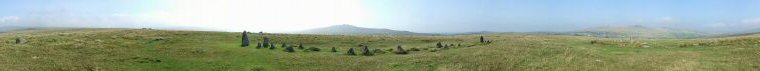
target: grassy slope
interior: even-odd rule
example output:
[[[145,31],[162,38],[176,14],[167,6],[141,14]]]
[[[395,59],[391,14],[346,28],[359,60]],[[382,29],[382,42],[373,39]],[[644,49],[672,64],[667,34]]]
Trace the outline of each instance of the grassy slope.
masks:
[[[595,34],[592,36],[603,37],[607,37],[605,36],[621,38],[624,36],[630,38],[693,38],[711,36],[716,35],[712,33],[710,33],[700,32],[696,31],[680,29],[664,28],[666,27],[659,28],[655,28],[640,26],[606,26],[602,27],[595,27],[581,30],[580,32],[589,34],[589,33],[593,34],[594,33],[606,33],[604,34]]]
[[[113,29],[81,29],[75,30],[38,31],[7,33],[0,33],[0,70],[146,70],[150,71],[161,70],[193,71],[230,70],[242,71],[247,70],[319,70],[323,71],[368,70],[385,71],[390,70],[413,71],[446,70],[571,70],[701,70],[760,70],[760,49],[757,44],[760,40],[752,37],[719,38],[707,39],[610,39],[583,37],[538,35],[502,34],[486,35],[488,39],[495,40],[493,44],[468,47],[460,47],[434,52],[430,51],[440,49],[432,48],[436,42],[440,42],[469,45],[476,45],[477,35],[445,36],[341,36],[319,35],[292,35],[272,34],[263,36],[272,37],[278,46],[284,43],[291,45],[303,44],[307,47],[317,47],[323,50],[319,52],[305,52],[300,50],[294,53],[285,52],[279,47],[275,50],[250,48],[239,48],[239,33],[175,31],[143,30]],[[405,55],[398,55],[389,53],[372,56],[352,56],[344,55],[347,48],[356,47],[361,43],[369,43],[370,47],[384,50],[393,48],[397,45],[403,45],[405,49],[414,48],[426,48],[429,50],[415,51]],[[16,35],[24,35],[30,42],[24,44],[14,44],[13,40]],[[252,36],[254,42],[260,41],[262,36],[257,34]],[[339,48],[339,52],[327,52],[331,46]],[[591,41],[598,41],[602,44],[590,44]],[[154,40],[157,38],[166,38],[166,40]],[[645,45],[651,47],[640,47]]]

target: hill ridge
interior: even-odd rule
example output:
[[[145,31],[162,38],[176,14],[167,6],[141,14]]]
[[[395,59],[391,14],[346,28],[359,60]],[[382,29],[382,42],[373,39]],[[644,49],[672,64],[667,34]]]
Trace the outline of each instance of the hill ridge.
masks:
[[[407,31],[395,30],[383,28],[368,28],[360,27],[352,25],[346,24],[342,24],[340,25],[336,25],[325,27],[312,29],[296,32],[294,33],[299,34],[315,34],[334,35],[429,35],[431,34],[423,33],[419,33]]]

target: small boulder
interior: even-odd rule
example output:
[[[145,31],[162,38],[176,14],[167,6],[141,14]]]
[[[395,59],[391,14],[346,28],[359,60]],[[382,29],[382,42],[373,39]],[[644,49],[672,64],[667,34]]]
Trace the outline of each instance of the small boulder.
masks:
[[[441,42],[438,42],[436,45],[437,48],[443,48],[444,46],[444,44],[443,46]]]
[[[256,49],[257,48],[262,48],[262,43],[257,43]]]
[[[295,52],[295,49],[292,47],[286,47],[285,51],[288,52]]]
[[[303,45],[301,44],[299,44],[298,47],[300,49],[305,49]]]
[[[400,54],[408,54],[407,50],[406,52],[400,45],[398,46],[397,47],[397,48],[395,52],[393,53]]]
[[[371,51],[370,53],[370,48],[369,50],[368,46],[364,46],[363,53],[363,55],[367,56],[371,56],[374,55]]]
[[[305,50],[310,51],[321,51],[321,49],[319,48],[314,47],[310,47]]]
[[[331,52],[338,52],[336,48],[334,47],[332,47]]]
[[[17,36],[15,40],[15,43],[18,44],[23,44],[27,41],[25,39],[19,36]]]
[[[276,49],[275,44],[274,43],[270,43],[272,44],[268,44],[270,45],[270,49]]]
[[[420,49],[416,48],[410,48],[409,51],[420,51]]]
[[[354,53],[354,48],[349,48],[348,52],[347,50],[347,55],[356,55],[355,51]]]
[[[380,49],[375,49],[374,48],[373,53],[382,54],[386,53],[386,52]]]

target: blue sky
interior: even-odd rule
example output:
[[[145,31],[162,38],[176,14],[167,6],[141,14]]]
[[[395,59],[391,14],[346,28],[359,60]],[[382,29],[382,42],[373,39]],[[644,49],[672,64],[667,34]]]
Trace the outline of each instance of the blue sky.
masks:
[[[652,27],[667,27],[715,32],[735,32],[760,28],[760,0],[0,0],[0,26],[66,27],[113,27],[132,28],[143,27],[166,28],[183,28],[226,31],[251,30],[256,31],[286,32],[303,30],[333,25],[346,24],[356,25],[362,27],[395,29],[431,33],[443,33],[483,31],[518,32],[547,31],[571,31],[585,28],[601,26],[618,26],[641,25]]]
[[[590,27],[612,25],[644,25],[654,27],[672,27],[688,29],[738,31],[724,28],[735,27],[740,27],[747,23],[742,21],[749,20],[759,17],[760,9],[760,1],[756,0],[732,0],[728,1],[724,0],[465,0],[426,0],[409,2],[400,0],[381,0],[383,1],[370,2],[372,7],[377,7],[384,18],[380,23],[387,23],[385,24],[375,24],[379,26],[387,25],[391,26],[402,25],[409,25],[403,29],[411,29],[419,27],[447,27],[445,28],[438,28],[420,29],[418,30],[441,32],[435,30],[444,30],[460,32],[465,32],[458,29],[449,29],[452,28],[467,28],[494,31],[563,31],[569,29],[580,29]],[[413,24],[426,24],[424,25],[411,25]],[[396,15],[405,15],[403,16],[394,16]]]

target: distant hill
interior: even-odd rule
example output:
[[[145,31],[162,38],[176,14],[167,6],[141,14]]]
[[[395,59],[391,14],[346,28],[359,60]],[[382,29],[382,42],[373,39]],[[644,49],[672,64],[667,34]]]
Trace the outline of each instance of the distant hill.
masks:
[[[756,29],[752,29],[744,31],[734,33],[730,34],[726,34],[718,36],[714,36],[717,37],[733,37],[748,36],[755,36],[760,35],[760,28]]]
[[[96,28],[98,27],[90,27],[86,28],[82,27],[39,27],[21,26],[0,26],[0,33],[10,32],[29,31],[42,31],[40,30],[49,31],[62,30],[81,29],[91,29]],[[121,29],[151,29],[170,30],[176,30],[193,31],[222,31],[220,30],[215,30],[211,29],[194,27],[180,26],[173,26],[171,27],[153,27],[135,28],[118,28]],[[112,29],[110,28],[98,28],[100,29]]]
[[[402,31],[386,29],[367,28],[359,27],[351,25],[344,24],[342,25],[336,25],[327,27],[312,29],[304,31],[296,32],[294,33],[301,34],[316,34],[335,35],[433,35],[435,34],[419,33],[412,32],[406,31]]]
[[[38,31],[47,30],[45,31],[50,30],[56,30],[69,29],[73,29],[75,28],[70,28],[54,27],[16,27],[6,26],[4,27],[0,27],[0,33],[9,32],[14,32],[29,31]]]
[[[4,27],[0,27],[0,33],[5,32],[14,31],[26,29],[29,27],[14,27],[6,26]]]
[[[755,34],[760,33],[760,28],[755,28],[757,29],[752,29],[739,32],[736,34]]]
[[[479,31],[477,32],[471,32],[457,33],[454,35],[466,35],[481,34],[493,34],[506,33],[504,32],[500,32],[486,31]]]
[[[655,28],[647,27],[639,25],[634,25],[632,26],[612,26],[594,27],[581,30],[577,31],[578,32],[573,33],[573,35],[582,36],[605,37],[612,38],[630,38],[628,37],[635,38],[689,38],[704,37],[713,35],[717,35],[714,33],[709,33],[690,30],[678,29],[663,27],[659,28]]]

